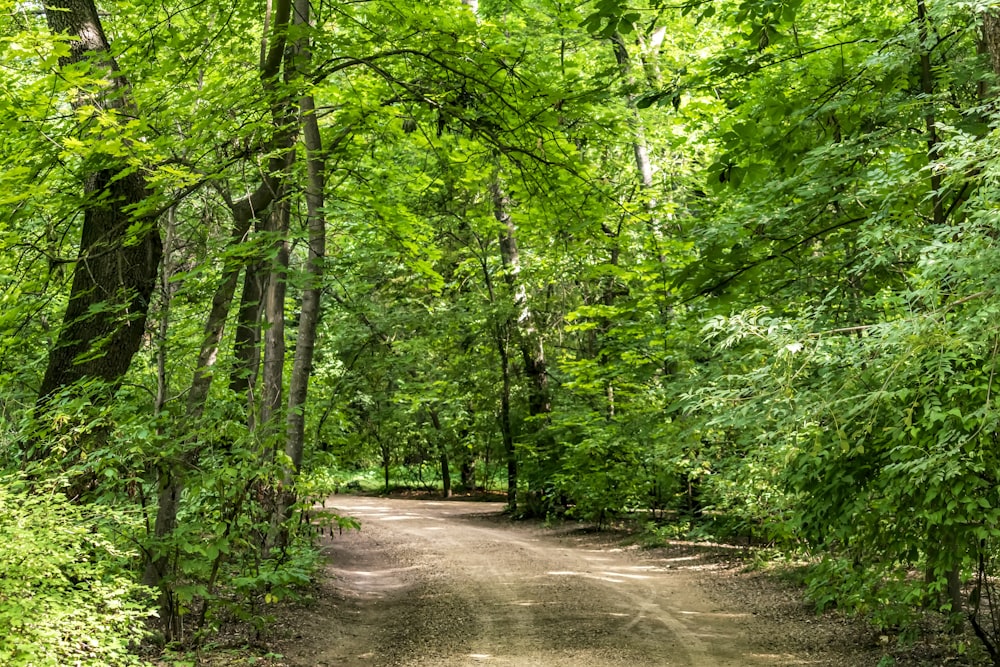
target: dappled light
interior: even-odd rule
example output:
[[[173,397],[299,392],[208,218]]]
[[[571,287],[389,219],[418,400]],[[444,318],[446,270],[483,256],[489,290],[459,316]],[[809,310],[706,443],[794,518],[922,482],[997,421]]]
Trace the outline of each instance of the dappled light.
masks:
[[[990,664],[1000,661],[1000,0],[322,0],[0,0],[0,667],[148,667],[237,664],[264,667],[523,667]]]

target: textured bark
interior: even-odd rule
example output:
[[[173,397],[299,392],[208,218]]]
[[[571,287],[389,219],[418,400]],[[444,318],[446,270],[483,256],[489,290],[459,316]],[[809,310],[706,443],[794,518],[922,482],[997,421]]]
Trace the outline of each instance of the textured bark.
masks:
[[[526,289],[520,278],[521,265],[516,232],[509,210],[510,202],[501,185],[498,172],[492,180],[490,186],[495,218],[503,227],[500,233],[499,245],[504,272],[504,278],[510,292],[513,296],[515,315],[511,324],[523,362],[524,371],[529,387],[528,401],[529,413],[533,418],[551,413],[544,344],[535,322],[533,311],[529,307]]]
[[[201,417],[214,376],[214,370],[227,319],[230,312],[241,268],[240,260],[229,258],[223,268],[222,278],[214,294],[204,329],[195,372],[187,398],[187,416],[193,421]],[[283,133],[276,138],[274,148],[283,151],[284,156],[271,159],[269,166],[271,173],[252,194],[232,204],[233,224],[229,244],[234,247],[245,241],[252,221],[264,212],[272,202],[279,184],[276,176],[289,165],[291,136]]]
[[[256,262],[252,262],[245,267],[244,278],[233,346],[233,366],[230,378],[230,389],[235,393],[248,394],[250,404],[254,402],[252,393],[257,380],[260,362],[260,317],[264,287],[263,266]]]
[[[197,363],[186,400],[186,412],[188,423],[195,424],[202,416],[212,382],[219,348],[239,277],[240,263],[231,258],[224,267],[221,281],[213,296],[211,308],[205,324]],[[154,527],[154,538],[162,541],[174,532],[187,471],[196,465],[199,455],[196,443],[190,441],[181,457],[164,463],[159,472],[158,483],[157,514]],[[267,208],[273,198],[275,184],[271,178],[266,178],[256,191],[232,206],[233,222],[230,244],[235,245],[244,241],[253,218]],[[169,558],[166,553],[159,553],[156,557],[148,559],[142,581],[149,586],[157,586],[167,573]],[[170,631],[173,620],[173,608],[165,608],[162,615]],[[284,164],[284,160],[271,162],[272,169]]]
[[[201,417],[214,376],[213,372],[226,322],[238,282],[241,263],[231,257],[224,266],[222,278],[215,292],[203,332],[197,364],[187,398],[186,409],[188,421],[193,424]],[[294,134],[278,121],[278,129],[269,144],[267,152],[278,154],[269,159],[267,172],[258,188],[248,196],[232,204],[233,226],[230,243],[235,245],[245,240],[252,221],[265,213],[281,188],[282,178],[293,158]],[[197,443],[191,440],[179,457],[163,463],[159,471],[157,516],[154,527],[155,543],[162,545],[175,531],[187,473],[197,464],[200,454]],[[143,582],[150,586],[161,585],[168,572],[171,557],[162,546],[155,546],[144,569]],[[160,604],[166,640],[171,640],[179,620],[169,590],[165,590]],[[269,59],[261,63],[263,87],[268,90],[280,63],[271,60],[269,51]],[[271,51],[283,52],[285,26],[279,23],[275,26],[271,39]],[[279,17],[289,15],[281,8],[288,2],[281,2],[278,11]]]
[[[326,230],[325,205],[325,185],[326,167],[321,136],[313,97],[307,94],[301,97],[299,103],[299,115],[306,152],[307,178],[305,192],[307,209],[308,249],[306,270],[307,280],[302,296],[293,363],[289,384],[286,424],[285,453],[291,465],[283,470],[282,488],[276,520],[283,523],[290,519],[291,510],[296,500],[294,481],[300,470],[304,450],[305,432],[305,408],[310,376],[312,371],[316,337],[319,322],[324,271]],[[295,24],[309,25],[309,0],[295,0]],[[299,53],[300,66],[305,67],[311,59],[308,44],[302,44]],[[285,533],[281,531],[282,541]]]
[[[935,85],[931,60],[931,44],[929,44],[929,20],[924,0],[917,0],[918,22],[918,32],[920,40],[920,76],[922,93],[927,98],[925,116],[927,152],[928,161],[932,166],[930,173],[930,182],[933,222],[937,225],[943,225],[945,221],[941,173],[933,166],[940,158],[940,142],[937,131],[936,117],[932,99],[935,92]]]
[[[981,49],[988,57],[993,71],[995,75],[1000,76],[1000,14],[995,10],[982,13],[981,44]]]
[[[304,443],[305,415],[304,409],[313,362],[317,330],[319,320],[324,269],[326,225],[324,210],[325,164],[322,153],[322,144],[312,96],[304,96],[301,103],[303,134],[306,147],[308,180],[306,188],[307,215],[309,235],[309,248],[307,262],[308,284],[303,292],[293,366],[289,384],[288,425],[286,452],[293,464],[296,474],[301,463]]]
[[[260,394],[261,398],[261,426],[273,435],[277,425],[276,421],[282,406],[285,352],[285,327],[284,310],[287,288],[287,273],[289,261],[288,232],[289,228],[290,202],[286,199],[280,199],[275,205],[271,213],[267,230],[274,238],[273,248],[274,258],[268,272],[267,285],[263,298],[263,357]]]
[[[161,239],[154,220],[138,217],[133,211],[148,195],[145,181],[139,171],[112,155],[88,161],[103,164],[102,168],[83,174],[83,223],[78,257],[74,272],[69,301],[56,344],[49,354],[48,363],[39,393],[39,402],[44,402],[51,394],[84,378],[100,379],[111,390],[117,387],[141,344],[151,295],[156,286],[158,266],[162,255]],[[109,84],[79,100],[104,111],[135,113],[130,104],[128,83],[119,73],[92,0],[59,0],[46,5],[46,18],[51,31],[72,36],[70,55],[60,59],[61,67],[90,59],[93,68],[109,71]]]

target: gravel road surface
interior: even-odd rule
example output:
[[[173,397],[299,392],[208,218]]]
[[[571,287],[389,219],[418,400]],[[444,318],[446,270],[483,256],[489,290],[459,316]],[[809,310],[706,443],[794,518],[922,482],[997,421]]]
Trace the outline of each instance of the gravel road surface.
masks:
[[[330,558],[329,573],[316,606],[295,620],[291,638],[280,649],[288,665],[299,667],[368,666],[495,666],[584,667],[601,665],[713,667],[767,665],[832,665],[840,661],[812,650],[791,654],[775,629],[733,600],[722,606],[700,584],[711,565],[695,556],[663,557],[603,541],[570,526],[555,529],[509,522],[499,516],[500,503],[411,500],[337,495],[326,505],[362,521],[362,529],[334,536],[325,546]]]

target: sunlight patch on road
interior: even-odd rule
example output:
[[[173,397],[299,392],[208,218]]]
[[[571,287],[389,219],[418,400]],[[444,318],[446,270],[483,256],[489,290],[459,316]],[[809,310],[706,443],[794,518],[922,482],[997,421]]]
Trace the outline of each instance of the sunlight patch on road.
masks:
[[[470,658],[481,661],[490,660],[493,656],[490,654],[478,654],[474,653],[469,655]]]
[[[607,576],[618,577],[622,577],[630,579],[647,580],[652,578],[650,576],[637,574],[632,574],[610,571],[606,571],[601,573]]]
[[[706,616],[722,618],[738,618],[750,616],[748,613],[733,613],[711,612],[701,612],[680,610],[678,613],[685,615],[689,615]]]
[[[545,573],[550,576],[579,576],[585,578],[619,584],[623,583],[627,580],[616,577],[623,576],[613,572],[605,572],[600,574],[596,574],[584,572],[566,571],[550,571]]]
[[[348,570],[336,568],[330,568],[331,571],[338,576],[376,577],[393,575],[397,573],[418,569],[418,565],[373,571],[363,570]]]

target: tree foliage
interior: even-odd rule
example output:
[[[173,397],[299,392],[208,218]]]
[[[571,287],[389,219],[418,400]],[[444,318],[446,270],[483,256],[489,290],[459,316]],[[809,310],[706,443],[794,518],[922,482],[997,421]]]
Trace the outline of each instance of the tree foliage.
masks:
[[[927,607],[969,620],[989,651],[997,648],[988,604],[1000,530],[995,382],[997,351],[997,109],[1000,9],[987,0],[693,2],[383,2],[94,3],[70,0],[50,7],[0,1],[0,419],[6,441],[2,495],[34,520],[87,523],[92,509],[141,519],[118,528],[140,551],[127,557],[70,529],[53,531],[51,544],[79,547],[84,579],[118,587],[84,600],[112,618],[108,661],[124,659],[139,615],[133,573],[159,589],[160,620],[168,640],[202,637],[232,615],[263,623],[263,609],[308,579],[315,556],[306,514],[313,500],[377,468],[380,487],[406,482],[460,489],[505,488],[515,514],[564,515],[603,524],[626,515],[647,516],[658,531],[707,533],[795,550],[815,559],[808,589],[820,605],[850,606],[893,628]],[[29,618],[15,606],[0,592],[0,618]],[[54,587],[54,599],[83,593]]]

